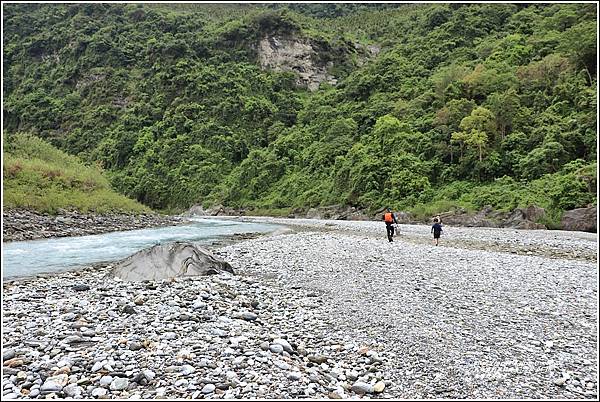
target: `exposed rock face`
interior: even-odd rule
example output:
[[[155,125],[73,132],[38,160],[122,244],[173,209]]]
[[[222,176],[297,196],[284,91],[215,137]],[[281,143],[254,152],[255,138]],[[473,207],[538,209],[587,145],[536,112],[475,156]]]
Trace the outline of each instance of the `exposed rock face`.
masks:
[[[369,216],[362,211],[354,207],[339,205],[332,205],[323,207],[311,208],[305,213],[305,217],[311,219],[322,219],[345,220],[370,220]]]
[[[535,206],[530,206],[524,209],[518,208],[509,213],[496,211],[490,206],[485,206],[483,209],[475,214],[470,214],[464,211],[441,213],[439,215],[443,223],[457,226],[476,227],[498,227],[522,229],[547,229],[545,225],[534,222],[545,215],[545,209]]]
[[[561,226],[563,230],[592,232],[597,233],[597,206],[590,206],[585,208],[580,208],[564,212],[561,222]]]
[[[311,91],[318,89],[320,83],[324,81],[334,85],[337,83],[336,78],[328,73],[327,68],[331,68],[334,65],[330,62],[325,65],[320,65],[315,62],[317,53],[310,41],[302,39],[279,36],[265,36],[260,41],[257,48],[259,62],[262,68],[277,71],[291,71],[297,73],[298,77],[296,84],[307,87]]]
[[[177,277],[199,276],[216,274],[224,271],[234,273],[233,267],[225,261],[216,258],[207,250],[197,247],[190,243],[176,242],[170,244],[156,245],[148,249],[144,249],[117,263],[107,276],[111,278],[117,278],[127,281],[136,281],[169,279]]]
[[[513,211],[509,217],[505,219],[502,225],[503,227],[507,227],[521,229],[547,229],[543,224],[536,223],[535,221],[545,216],[545,209],[532,205],[524,209],[518,208]]]
[[[188,216],[229,216],[244,215],[245,210],[241,209],[235,209],[223,206],[219,204],[206,209],[200,205],[194,205],[183,215]]]

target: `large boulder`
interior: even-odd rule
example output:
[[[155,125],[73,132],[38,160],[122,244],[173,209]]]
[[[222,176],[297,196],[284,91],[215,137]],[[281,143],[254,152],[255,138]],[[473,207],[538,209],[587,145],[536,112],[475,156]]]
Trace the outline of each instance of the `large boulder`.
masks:
[[[564,212],[561,222],[561,227],[563,230],[576,231],[597,232],[597,206],[589,206],[585,208],[579,208]]]
[[[108,278],[118,278],[127,281],[136,281],[169,279],[177,277],[185,277],[217,274],[223,272],[235,273],[230,263],[216,258],[207,250],[198,247],[190,243],[176,242],[171,244],[157,245],[140,251],[118,262],[108,274]]]
[[[545,210],[542,208],[533,205],[526,208],[517,208],[507,217],[502,226],[505,227],[520,229],[547,229],[545,225],[535,222],[536,221],[545,216]]]
[[[471,227],[504,227],[520,229],[546,229],[545,225],[535,222],[545,216],[545,209],[535,206],[531,206],[527,208],[518,208],[510,212],[495,211],[491,206],[486,205],[481,210],[474,214],[469,213],[463,209],[438,214],[443,223],[451,225]]]
[[[202,205],[193,205],[189,210],[184,213],[184,216],[204,216],[209,215],[208,211],[204,209]]]
[[[245,215],[245,209],[237,209],[226,207],[220,204],[213,206],[206,209],[200,205],[196,205],[192,206],[189,210],[184,213],[184,216],[236,216]]]
[[[311,219],[320,219],[343,220],[370,220],[369,216],[364,212],[358,208],[351,206],[347,206],[339,204],[334,205],[322,206],[308,209],[305,214],[306,218]],[[295,212],[293,216],[297,216]]]
[[[475,214],[469,213],[465,210],[461,208],[453,211],[443,212],[438,215],[441,220],[444,224],[469,227],[498,227],[498,216],[491,206],[485,206],[483,209]]]

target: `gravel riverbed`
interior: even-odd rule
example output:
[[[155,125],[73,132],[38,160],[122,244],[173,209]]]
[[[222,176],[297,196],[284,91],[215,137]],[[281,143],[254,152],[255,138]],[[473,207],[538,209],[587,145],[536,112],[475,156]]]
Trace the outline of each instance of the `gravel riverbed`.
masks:
[[[104,280],[108,266],[3,283],[3,398],[314,398],[465,398],[502,399],[519,398],[596,399],[598,390],[597,307],[597,235],[588,233],[477,228],[446,228],[439,247],[433,246],[428,226],[402,225],[394,243],[387,243],[383,222],[362,222],[242,218],[291,225],[295,231],[250,239],[216,248],[215,253],[232,264],[237,273],[170,281],[130,283]]]

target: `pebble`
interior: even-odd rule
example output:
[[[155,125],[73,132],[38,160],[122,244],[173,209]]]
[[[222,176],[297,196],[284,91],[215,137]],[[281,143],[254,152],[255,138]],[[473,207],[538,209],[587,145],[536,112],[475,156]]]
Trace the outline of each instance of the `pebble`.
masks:
[[[180,370],[181,374],[185,376],[193,374],[196,371],[194,367],[190,365],[183,365]]]
[[[102,362],[97,362],[92,366],[91,371],[94,373],[102,369],[105,363],[106,362],[100,361]]]
[[[7,360],[13,359],[16,355],[15,350],[13,349],[8,349],[3,351],[3,362]]]
[[[155,372],[151,371],[153,370],[146,369],[142,371],[143,376],[149,381],[152,381],[156,376]]]
[[[110,386],[110,390],[114,391],[118,391],[125,390],[128,386],[130,381],[126,378],[117,377],[111,382]]]
[[[94,397],[98,398],[107,395],[108,391],[105,388],[97,387],[91,391],[91,395]]]
[[[374,392],[374,387],[370,384],[358,381],[353,384],[351,388],[352,391],[358,394],[369,394]]]
[[[114,378],[112,376],[108,375],[107,376],[103,376],[101,377],[99,382],[100,386],[106,387],[110,386],[113,381]]]
[[[273,340],[273,344],[277,345],[281,345],[285,351],[289,353],[293,353],[293,349],[287,340],[280,338]]]
[[[573,258],[541,258],[536,249],[528,256],[485,249],[468,249],[442,244],[438,249],[431,246],[428,232],[420,239],[417,228],[403,227],[403,238],[391,244],[381,238],[380,222],[334,221],[326,233],[315,229],[254,239],[216,249],[220,256],[233,264],[238,274],[144,282],[105,281],[106,266],[3,284],[3,314],[6,337],[3,346],[3,391],[6,395],[30,390],[29,397],[182,399],[207,397],[229,399],[277,398],[352,399],[373,397],[406,399],[439,397],[488,399],[498,395],[510,398],[550,398],[589,397],[596,389],[593,355],[596,304],[595,261]],[[581,251],[598,240],[595,235],[521,231],[517,235],[505,234],[519,245],[534,237],[542,250],[557,235],[556,250],[571,245]],[[494,230],[448,228],[475,241],[484,241],[498,231]],[[67,290],[83,282],[95,291],[75,293]],[[574,325],[556,326],[554,321],[568,314]],[[46,374],[66,375],[52,388]],[[252,309],[256,319],[243,319],[244,309]],[[554,378],[566,378],[561,386],[553,385]],[[128,305],[137,313],[128,315],[123,307]],[[579,370],[567,377],[566,367]]]
[[[242,314],[242,318],[247,321],[255,321],[258,317],[258,315],[254,313],[250,312],[243,312]]]
[[[381,393],[383,392],[385,388],[385,383],[382,381],[378,381],[373,387],[373,391],[376,393]]]
[[[297,381],[301,379],[302,377],[301,373],[293,371],[287,375],[287,378],[293,381]]]
[[[278,344],[272,344],[269,346],[269,350],[274,353],[279,354],[283,353],[284,349],[284,348],[282,345]]]

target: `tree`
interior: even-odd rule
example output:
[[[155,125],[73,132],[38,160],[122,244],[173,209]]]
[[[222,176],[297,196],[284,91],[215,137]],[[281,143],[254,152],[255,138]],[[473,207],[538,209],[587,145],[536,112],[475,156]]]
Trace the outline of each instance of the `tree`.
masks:
[[[461,121],[460,128],[467,133],[465,141],[468,145],[475,146],[479,149],[479,159],[482,160],[483,156],[483,151],[489,139],[493,134],[495,130],[494,116],[489,110],[483,107],[478,107],[472,111],[470,115],[466,117]]]
[[[563,36],[559,47],[561,51],[568,55],[576,66],[585,70],[589,79],[589,85],[593,83],[591,72],[596,72],[597,52],[597,21],[584,21],[568,29]]]
[[[468,136],[466,137],[465,142],[469,145],[477,147],[479,151],[479,161],[482,162],[483,160],[483,149],[486,145],[488,141],[488,137],[486,133],[482,131],[475,129],[471,129]]]
[[[520,106],[520,100],[516,90],[511,88],[511,89],[503,93],[495,93],[489,96],[487,102],[496,120],[496,123],[502,142],[507,134],[507,129],[511,127],[514,118]]]

